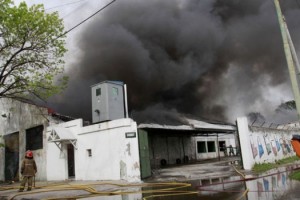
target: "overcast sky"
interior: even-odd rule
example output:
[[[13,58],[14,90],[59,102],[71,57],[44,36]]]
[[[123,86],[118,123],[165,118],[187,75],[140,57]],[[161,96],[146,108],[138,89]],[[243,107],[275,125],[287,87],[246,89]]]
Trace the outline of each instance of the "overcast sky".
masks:
[[[201,1],[189,0],[117,0],[113,4],[67,35],[67,46],[69,50],[66,56],[66,72],[70,79],[70,83],[66,91],[61,95],[51,99],[48,103],[59,113],[90,119],[91,115],[90,85],[106,80],[117,80],[124,81],[128,86],[129,109],[132,116],[140,120],[163,118],[180,114],[188,114],[205,118],[235,122],[236,117],[243,116],[250,112],[261,112],[268,120],[281,121],[273,116],[274,111],[278,105],[293,98],[289,77],[282,46],[282,42],[274,6],[272,1],[205,0]],[[26,0],[27,4],[43,3],[47,12],[57,11],[64,20],[66,30],[70,29],[111,1],[83,0],[72,0],[67,1],[55,0],[48,1]],[[286,0],[282,6],[296,49],[300,45],[299,6],[296,1]],[[295,116],[282,116],[287,120],[296,120]]]

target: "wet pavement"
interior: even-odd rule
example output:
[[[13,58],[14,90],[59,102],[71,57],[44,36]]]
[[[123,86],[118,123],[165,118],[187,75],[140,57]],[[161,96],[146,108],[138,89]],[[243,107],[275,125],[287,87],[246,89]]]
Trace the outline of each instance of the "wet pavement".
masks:
[[[95,200],[93,199],[114,200],[146,200],[150,199],[169,200],[179,200],[183,199],[196,200],[236,200],[240,199],[251,200],[295,200],[300,199],[300,182],[288,179],[290,172],[300,169],[300,164],[296,163],[283,167],[271,170],[258,176],[255,176],[249,172],[238,169],[238,161],[234,158],[230,158],[225,160],[206,163],[204,162],[193,164],[163,168],[158,168],[153,171],[154,176],[140,183],[130,183],[123,181],[77,181],[55,182],[36,182],[36,188],[30,192],[17,193],[18,183],[8,185],[0,184],[0,200],[9,199],[25,200],[26,199],[84,199]]]

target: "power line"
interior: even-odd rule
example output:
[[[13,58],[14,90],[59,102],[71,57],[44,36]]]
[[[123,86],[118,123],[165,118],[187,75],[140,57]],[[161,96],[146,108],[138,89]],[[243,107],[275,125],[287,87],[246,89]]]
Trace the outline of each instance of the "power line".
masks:
[[[88,17],[73,27],[67,31],[66,31],[55,39],[55,40],[65,35],[73,30],[88,20],[93,17],[100,12],[109,6],[117,0],[114,0],[104,6]]]
[[[78,1],[69,3],[63,4],[49,8],[45,9],[45,11],[47,11],[57,8],[63,7],[63,6],[75,4],[83,1],[87,1],[85,0],[80,0]]]
[[[83,4],[80,5],[74,9],[72,9],[74,10],[70,12],[63,16],[62,15],[62,19],[64,19],[69,16],[69,15],[73,13],[79,9],[81,9]],[[87,3],[86,1],[85,3]]]

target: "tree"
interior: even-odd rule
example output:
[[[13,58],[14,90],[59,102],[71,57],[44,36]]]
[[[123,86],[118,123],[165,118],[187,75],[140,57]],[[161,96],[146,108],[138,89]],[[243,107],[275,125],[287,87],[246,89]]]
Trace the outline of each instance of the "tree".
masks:
[[[291,111],[296,110],[296,104],[294,100],[291,100],[280,104],[276,110],[275,110],[277,113],[282,112]]]
[[[258,122],[265,122],[266,119],[265,118],[261,113],[257,112],[251,112],[247,114],[247,119],[248,117],[249,122],[253,123]]]
[[[46,98],[58,93],[64,89],[67,83],[67,77],[61,76],[64,68],[64,64],[63,57],[66,51],[65,47],[65,39],[63,21],[59,17],[57,12],[48,14],[42,5],[34,5],[29,8],[25,2],[19,4],[19,6],[15,6],[11,0],[0,0],[0,78],[0,98],[10,98],[20,100],[30,100],[35,97],[45,100]]]

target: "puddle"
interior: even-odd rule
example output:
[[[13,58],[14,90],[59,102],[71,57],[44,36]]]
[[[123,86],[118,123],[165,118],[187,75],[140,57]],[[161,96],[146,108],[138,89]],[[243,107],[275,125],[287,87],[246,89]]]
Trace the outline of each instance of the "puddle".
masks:
[[[69,191],[74,198],[79,197],[83,199],[95,200],[99,198],[103,200],[187,200],[235,200],[239,199],[252,200],[300,200],[300,194],[299,190],[300,186],[300,181],[294,181],[289,179],[289,174],[293,171],[300,170],[300,165],[293,165],[293,166],[271,170],[266,173],[262,174],[258,177],[246,177],[245,181],[239,176],[231,176],[220,178],[215,177],[204,179],[197,179],[183,182],[155,183],[148,183],[132,185],[126,185],[124,188],[116,185],[112,187],[110,186],[107,190],[103,190],[103,186],[98,186],[102,188],[102,192],[98,193],[90,193],[79,191]],[[40,199],[48,197],[46,193],[37,193],[36,199]],[[19,200],[25,197],[27,195],[14,198],[14,199]],[[66,196],[67,191],[63,192]],[[96,186],[94,185],[95,189],[97,190]]]
[[[259,177],[246,177],[247,181],[241,180],[241,176],[233,176],[222,178],[218,178],[194,180],[185,182],[190,184],[192,186],[173,189],[176,186],[168,185],[161,187],[153,187],[141,188],[142,192],[148,191],[151,193],[133,194],[105,197],[100,199],[111,200],[141,200],[139,199],[147,200],[183,200],[187,199],[192,200],[235,200],[239,199],[252,200],[295,200],[300,198],[299,187],[300,189],[300,182],[291,180],[288,178],[290,173],[299,166],[293,166],[295,167],[279,168],[260,175]],[[86,198],[90,200],[95,198]],[[161,193],[157,191],[161,189]]]
[[[300,194],[299,190],[300,186],[300,181],[294,181],[289,179],[289,174],[293,171],[300,170],[298,165],[294,165],[292,166],[279,168],[271,170],[266,173],[259,175],[259,177],[246,177],[248,181],[241,180],[241,176],[233,176],[222,178],[201,179],[199,180],[188,181],[191,185],[191,187],[184,190],[188,191],[197,191],[197,194],[181,195],[178,194],[170,196],[166,195],[155,198],[147,198],[147,195],[143,194],[144,199],[175,200],[185,199],[194,200],[233,200],[237,199],[254,200],[295,200],[300,198]]]
[[[216,183],[211,180],[200,180],[192,182],[192,187],[200,192],[198,196],[202,198],[200,199],[205,199],[205,196],[212,200],[222,199],[226,199],[229,194],[230,198],[228,199],[237,199],[241,197],[248,200],[277,200],[281,199],[290,200],[299,199],[300,197],[299,189],[300,185],[300,182],[291,180],[288,178],[290,173],[294,170],[299,170],[299,166],[297,165],[290,167],[286,167],[271,170],[266,173],[262,174],[258,177],[252,177],[245,177],[249,180],[245,181],[240,180],[240,177],[229,177],[220,181]]]

